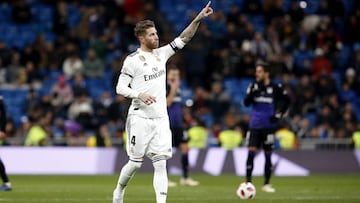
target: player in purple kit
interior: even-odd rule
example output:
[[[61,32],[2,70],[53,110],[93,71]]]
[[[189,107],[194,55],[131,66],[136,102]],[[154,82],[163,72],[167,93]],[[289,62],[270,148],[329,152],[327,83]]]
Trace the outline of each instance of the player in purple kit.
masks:
[[[189,166],[188,155],[189,149],[188,144],[188,138],[187,134],[184,129],[184,126],[182,112],[182,106],[180,84],[180,72],[178,68],[174,65],[169,65],[167,72],[167,102],[170,125],[173,141],[172,139],[173,146],[179,149],[181,153],[182,179],[181,177],[180,182],[181,185],[193,186],[197,186],[200,182],[194,180],[188,176]],[[176,183],[169,181],[169,186],[176,186]]]
[[[277,127],[277,121],[283,117],[289,106],[290,101],[286,91],[281,84],[277,84],[271,81],[270,76],[270,68],[268,64],[263,62],[256,63],[255,81],[248,86],[247,90],[247,94],[244,101],[245,106],[252,105],[251,120],[250,118],[249,130],[246,136],[246,141],[248,148],[248,156],[246,164],[246,181],[251,182],[252,180],[253,162],[256,152],[259,148],[263,148],[265,155],[265,164],[264,171],[265,181],[262,190],[266,192],[275,192],[275,189],[269,184],[272,170],[271,156],[274,144],[275,138],[274,134]]]
[[[6,136],[5,133],[6,117],[6,113],[5,106],[3,102],[3,98],[0,94],[0,140],[4,138]],[[0,157],[0,176],[3,182],[3,184],[0,188],[0,191],[8,191],[12,190],[11,184],[7,175],[5,168],[5,166]]]

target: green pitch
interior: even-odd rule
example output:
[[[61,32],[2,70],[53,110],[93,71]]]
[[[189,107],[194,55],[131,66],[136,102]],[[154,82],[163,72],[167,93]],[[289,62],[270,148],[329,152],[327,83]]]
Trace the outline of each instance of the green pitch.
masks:
[[[229,174],[216,177],[203,174],[193,174],[193,177],[201,182],[201,185],[196,187],[188,187],[178,186],[174,188],[169,188],[168,195],[168,203],[224,203],[243,202],[247,201],[259,203],[272,202],[280,203],[305,202],[309,203],[313,202],[336,203],[360,203],[360,174],[316,175],[312,175],[308,177],[273,177],[272,182],[278,191],[273,194],[269,194],[265,193],[260,190],[262,183],[263,177],[254,177],[254,184],[258,189],[255,199],[251,200],[241,200],[234,194],[238,184],[244,180],[244,178]],[[112,192],[117,180],[117,175],[89,176],[29,176],[11,175],[10,177],[14,188],[11,192],[0,192],[0,202],[3,203],[112,203]],[[154,194],[152,186],[152,174],[138,173],[132,181],[127,191],[125,198],[125,203],[148,203],[155,202]],[[170,180],[178,180],[179,177],[170,176]]]

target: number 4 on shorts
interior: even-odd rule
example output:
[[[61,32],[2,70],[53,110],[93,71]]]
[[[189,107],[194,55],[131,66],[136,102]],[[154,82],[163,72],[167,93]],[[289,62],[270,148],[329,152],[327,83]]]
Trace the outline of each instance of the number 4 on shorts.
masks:
[[[132,136],[130,142],[133,146],[134,145],[136,144],[135,140],[135,136]]]

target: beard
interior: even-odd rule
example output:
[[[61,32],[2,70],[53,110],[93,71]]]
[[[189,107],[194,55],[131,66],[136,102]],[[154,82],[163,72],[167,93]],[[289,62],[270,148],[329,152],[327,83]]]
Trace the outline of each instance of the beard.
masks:
[[[155,49],[159,47],[159,42],[157,41],[147,41],[145,44],[147,48],[151,49]]]

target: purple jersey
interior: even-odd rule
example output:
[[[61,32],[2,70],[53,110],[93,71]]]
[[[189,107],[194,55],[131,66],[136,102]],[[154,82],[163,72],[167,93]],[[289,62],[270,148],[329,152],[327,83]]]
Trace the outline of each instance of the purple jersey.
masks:
[[[180,90],[178,90],[175,96],[171,105],[169,106],[168,107],[168,112],[170,123],[170,127],[172,128],[177,127],[181,127],[183,126],[182,107],[181,97]],[[167,86],[167,95],[170,91],[170,87],[171,88],[168,84]]]
[[[255,92],[251,92],[251,87],[255,84],[251,84],[248,88],[247,95],[245,99],[245,105],[249,105],[252,104],[252,109],[250,123],[249,125],[250,129],[271,129],[276,128],[277,123],[272,120],[276,113],[280,112],[282,115],[286,111],[289,105],[289,99],[286,92],[283,88],[281,84],[270,83],[269,85],[263,86],[263,88]]]

